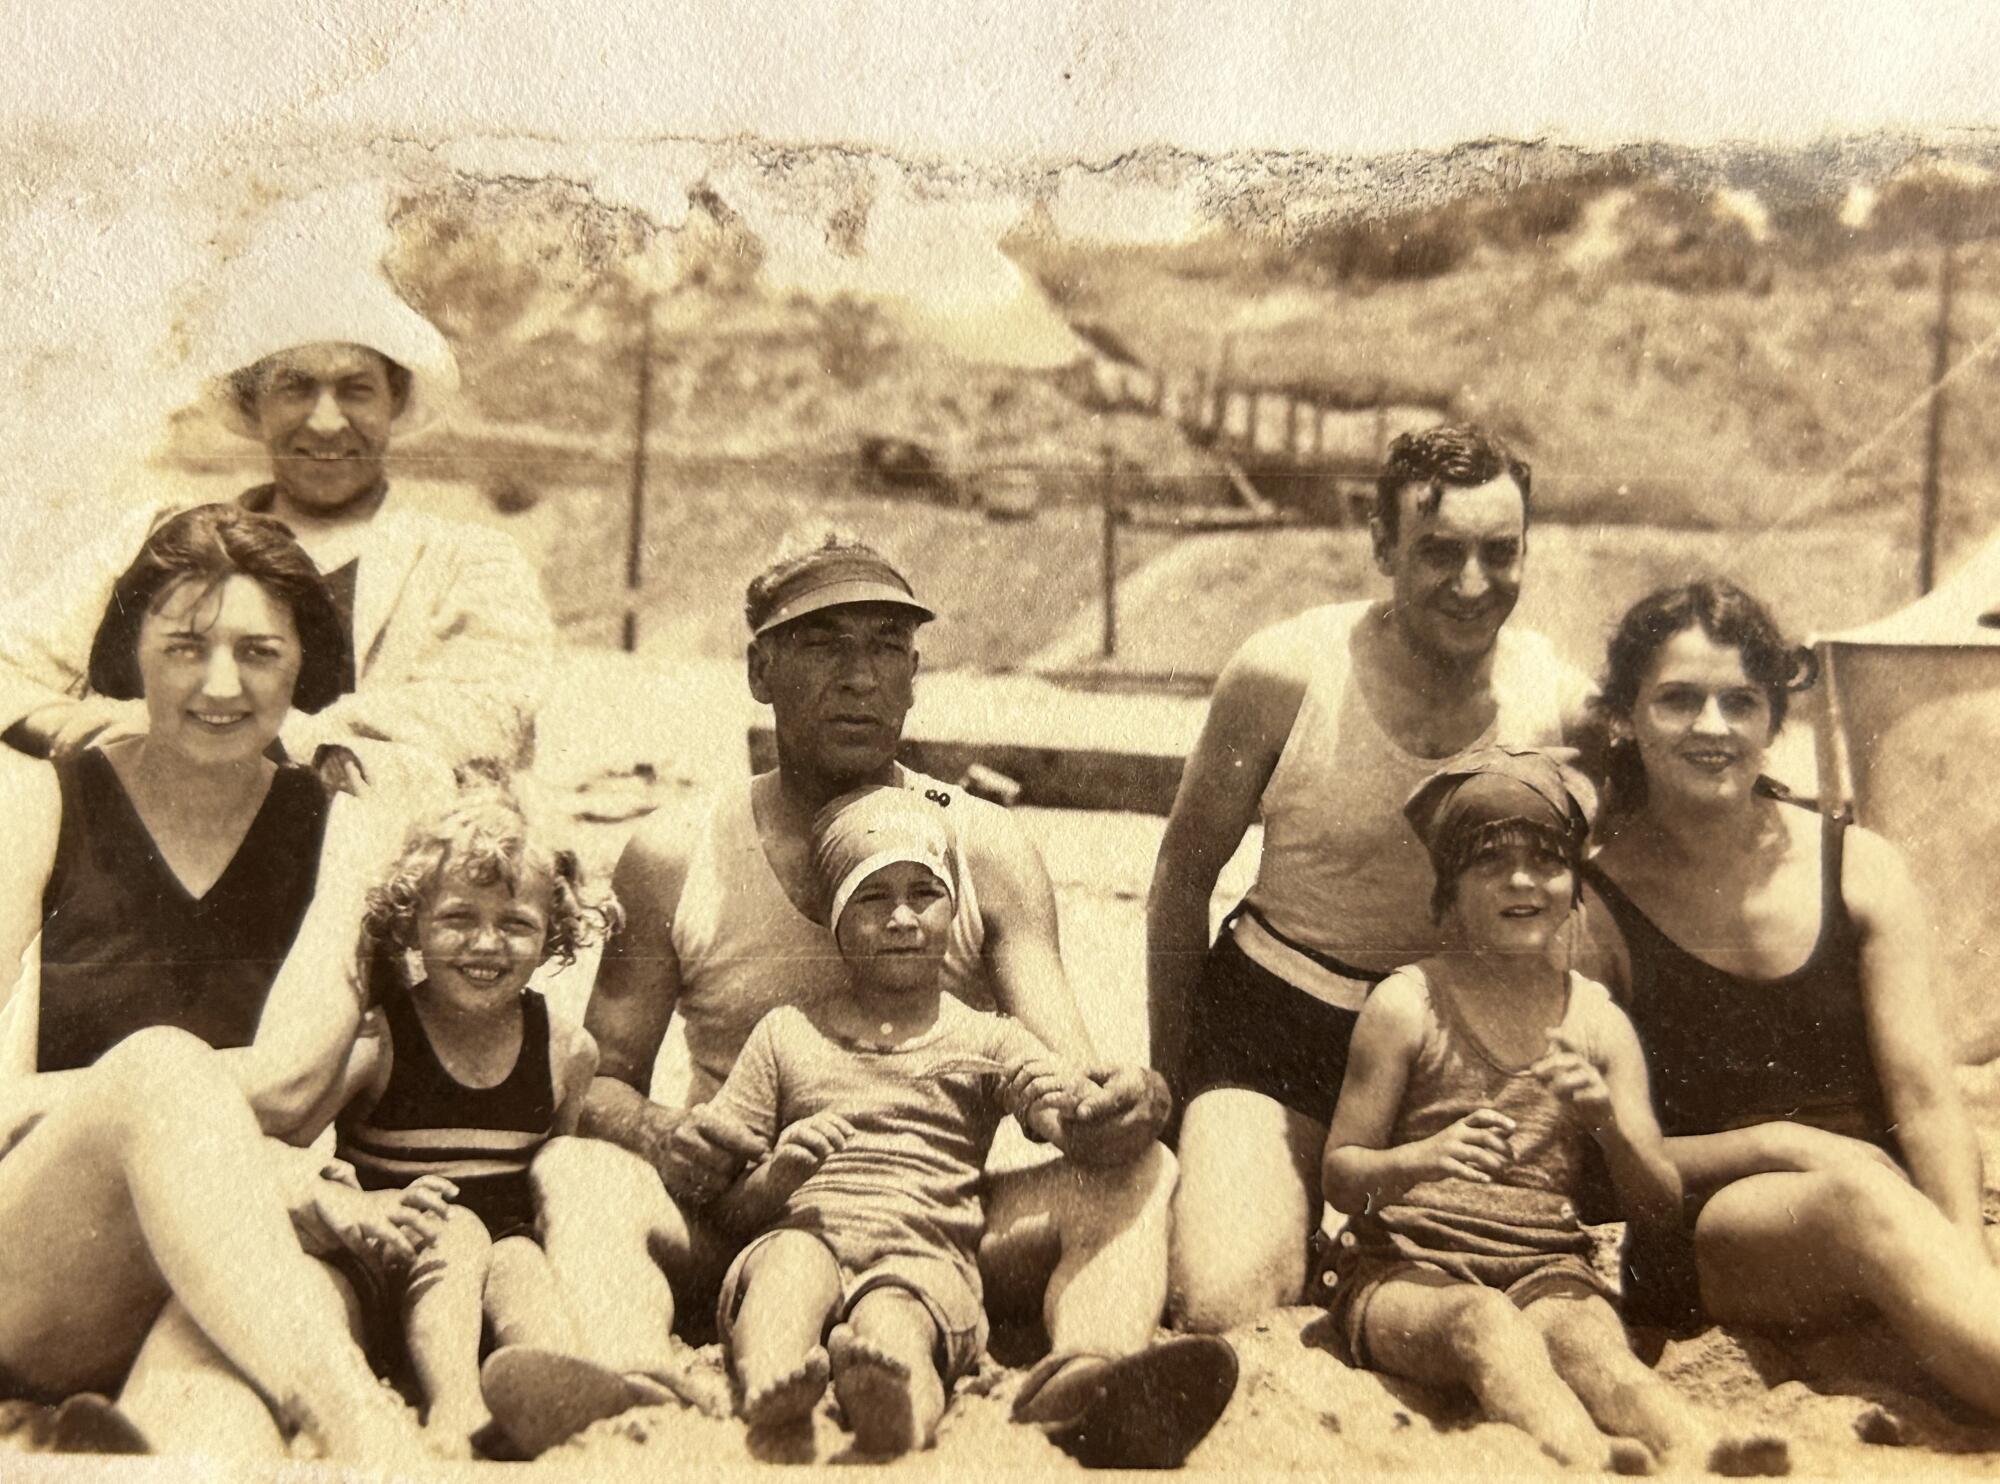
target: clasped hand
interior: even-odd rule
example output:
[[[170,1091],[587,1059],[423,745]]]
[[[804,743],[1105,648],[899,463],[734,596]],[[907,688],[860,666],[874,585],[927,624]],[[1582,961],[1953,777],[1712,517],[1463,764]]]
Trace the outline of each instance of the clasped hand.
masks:
[[[344,1166],[335,1166],[317,1184],[312,1205],[329,1236],[349,1251],[398,1267],[406,1267],[443,1231],[457,1187],[443,1176],[425,1175],[402,1189],[361,1190]]]

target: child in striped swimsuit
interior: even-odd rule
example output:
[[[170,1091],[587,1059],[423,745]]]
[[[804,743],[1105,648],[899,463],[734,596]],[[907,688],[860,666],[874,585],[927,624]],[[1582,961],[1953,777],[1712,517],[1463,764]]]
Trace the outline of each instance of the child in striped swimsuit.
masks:
[[[1333,1315],[1353,1362],[1427,1383],[1469,1388],[1487,1416],[1523,1428],[1554,1458],[1577,1467],[1646,1473],[1657,1463],[1703,1462],[1725,1474],[1785,1472],[1787,1447],[1776,1439],[1726,1436],[1722,1418],[1685,1400],[1632,1353],[1577,1214],[1592,1145],[1604,1161],[1628,1219],[1641,1224],[1678,1220],[1680,1185],[1651,1108],[1637,1034],[1602,985],[1561,966],[1595,794],[1579,773],[1546,754],[1487,747],[1448,761],[1412,795],[1405,812],[1435,865],[1434,913],[1451,929],[1452,948],[1389,975],[1363,1004],[1323,1163],[1326,1198],[1351,1217],[1334,1259]]]
[[[464,1455],[490,1426],[478,1367],[482,1330],[489,1322],[498,1341],[527,1337],[556,1350],[574,1351],[576,1341],[535,1233],[536,1213],[528,1167],[549,1137],[574,1131],[598,1058],[592,1037],[526,986],[531,975],[550,959],[572,960],[578,947],[616,926],[616,903],[583,884],[575,855],[542,842],[509,793],[484,785],[445,813],[415,826],[387,880],[370,894],[366,929],[383,955],[421,955],[423,976],[407,988],[393,971],[378,974],[377,1003],[348,1062],[337,1123],[337,1156],[352,1167],[362,1188],[385,1197],[419,1181],[449,1196],[452,1205],[442,1233],[431,1243],[385,1243],[378,1270],[361,1276],[376,1297],[399,1300],[410,1361],[427,1403],[427,1427],[438,1450]]]

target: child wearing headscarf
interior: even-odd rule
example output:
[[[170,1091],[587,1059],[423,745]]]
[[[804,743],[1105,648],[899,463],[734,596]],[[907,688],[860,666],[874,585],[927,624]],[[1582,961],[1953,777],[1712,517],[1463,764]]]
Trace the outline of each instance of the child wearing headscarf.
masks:
[[[815,856],[831,929],[848,974],[848,992],[811,1006],[774,1009],[756,1025],[713,1103],[763,1140],[767,1152],[709,1204],[709,1217],[733,1234],[757,1233],[724,1278],[717,1316],[745,1417],[753,1429],[786,1425],[809,1417],[831,1381],[861,1451],[888,1455],[930,1445],[951,1384],[973,1366],[985,1345],[986,1321],[975,1252],[984,1229],[980,1176],[998,1125],[1010,1113],[1058,1148],[1066,1142],[1066,1116],[1089,1085],[1014,1020],[973,1010],[942,991],[940,975],[962,868],[941,806],[909,790],[885,786],[836,798],[815,821]],[[668,1169],[669,1192],[698,1204],[703,1190]]]
[[[1450,929],[1450,949],[1389,975],[1364,1003],[1327,1144],[1323,1172],[1328,1200],[1351,1218],[1333,1261],[1335,1322],[1354,1362],[1432,1384],[1468,1387],[1488,1417],[1523,1428],[1553,1457],[1579,1468],[1649,1471],[1654,1463],[1704,1461],[1719,1473],[1784,1472],[1789,1463],[1781,1440],[1727,1437],[1720,1418],[1687,1402],[1633,1354],[1577,1214],[1591,1155],[1602,1157],[1627,1218],[1638,1223],[1677,1220],[1682,1189],[1650,1105],[1643,1054],[1630,1023],[1603,986],[1564,966],[1595,794],[1584,777],[1552,753],[1488,747],[1449,760],[1409,798],[1404,812],[1434,862],[1433,914]]]

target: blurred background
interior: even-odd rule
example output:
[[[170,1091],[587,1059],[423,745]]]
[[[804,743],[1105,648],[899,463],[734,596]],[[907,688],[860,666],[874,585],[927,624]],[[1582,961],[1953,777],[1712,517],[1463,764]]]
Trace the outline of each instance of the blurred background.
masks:
[[[1358,594],[1370,579],[1363,525],[1372,471],[1394,433],[1444,419],[1480,418],[1534,463],[1537,528],[1522,615],[1588,669],[1623,603],[1682,569],[1719,568],[1761,593],[1794,630],[1836,630],[1902,605],[1967,556],[2000,517],[2000,425],[1985,414],[2000,383],[2000,199],[1983,146],[1944,150],[1879,140],[1788,151],[1603,150],[1513,145],[1464,150],[1335,194],[1313,173],[1223,174],[1212,161],[1161,149],[1107,171],[940,184],[888,160],[833,151],[628,151],[655,199],[625,200],[553,168],[538,180],[462,167],[386,183],[387,271],[454,343],[464,390],[445,422],[395,447],[402,473],[455,491],[464,512],[505,525],[536,560],[565,634],[576,643],[720,659],[741,653],[740,588],[784,533],[829,520],[883,540],[946,611],[925,642],[932,668],[1111,674],[1199,690],[1247,633],[1308,603]],[[257,454],[187,414],[173,421],[159,461],[221,480],[257,474]]]

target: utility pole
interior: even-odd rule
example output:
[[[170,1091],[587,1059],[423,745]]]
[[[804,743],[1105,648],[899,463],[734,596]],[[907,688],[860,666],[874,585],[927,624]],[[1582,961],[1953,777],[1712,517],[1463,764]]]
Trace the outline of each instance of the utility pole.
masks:
[[[1934,585],[1946,397],[1944,382],[1950,363],[1952,311],[1956,271],[1956,233],[1948,226],[1940,236],[1939,294],[1934,346],[1919,514],[1918,595],[1928,594]]]
[[[1115,657],[1117,640],[1116,621],[1117,548],[1117,528],[1121,513],[1114,486],[1112,451],[1108,446],[1100,451],[1100,496],[1102,511],[1102,627],[1101,654],[1107,660]]]
[[[651,420],[653,363],[654,295],[649,294],[643,299],[637,374],[635,422],[630,495],[626,581],[626,600],[621,639],[624,652],[636,652],[640,592],[643,578],[644,530],[648,443]]]

